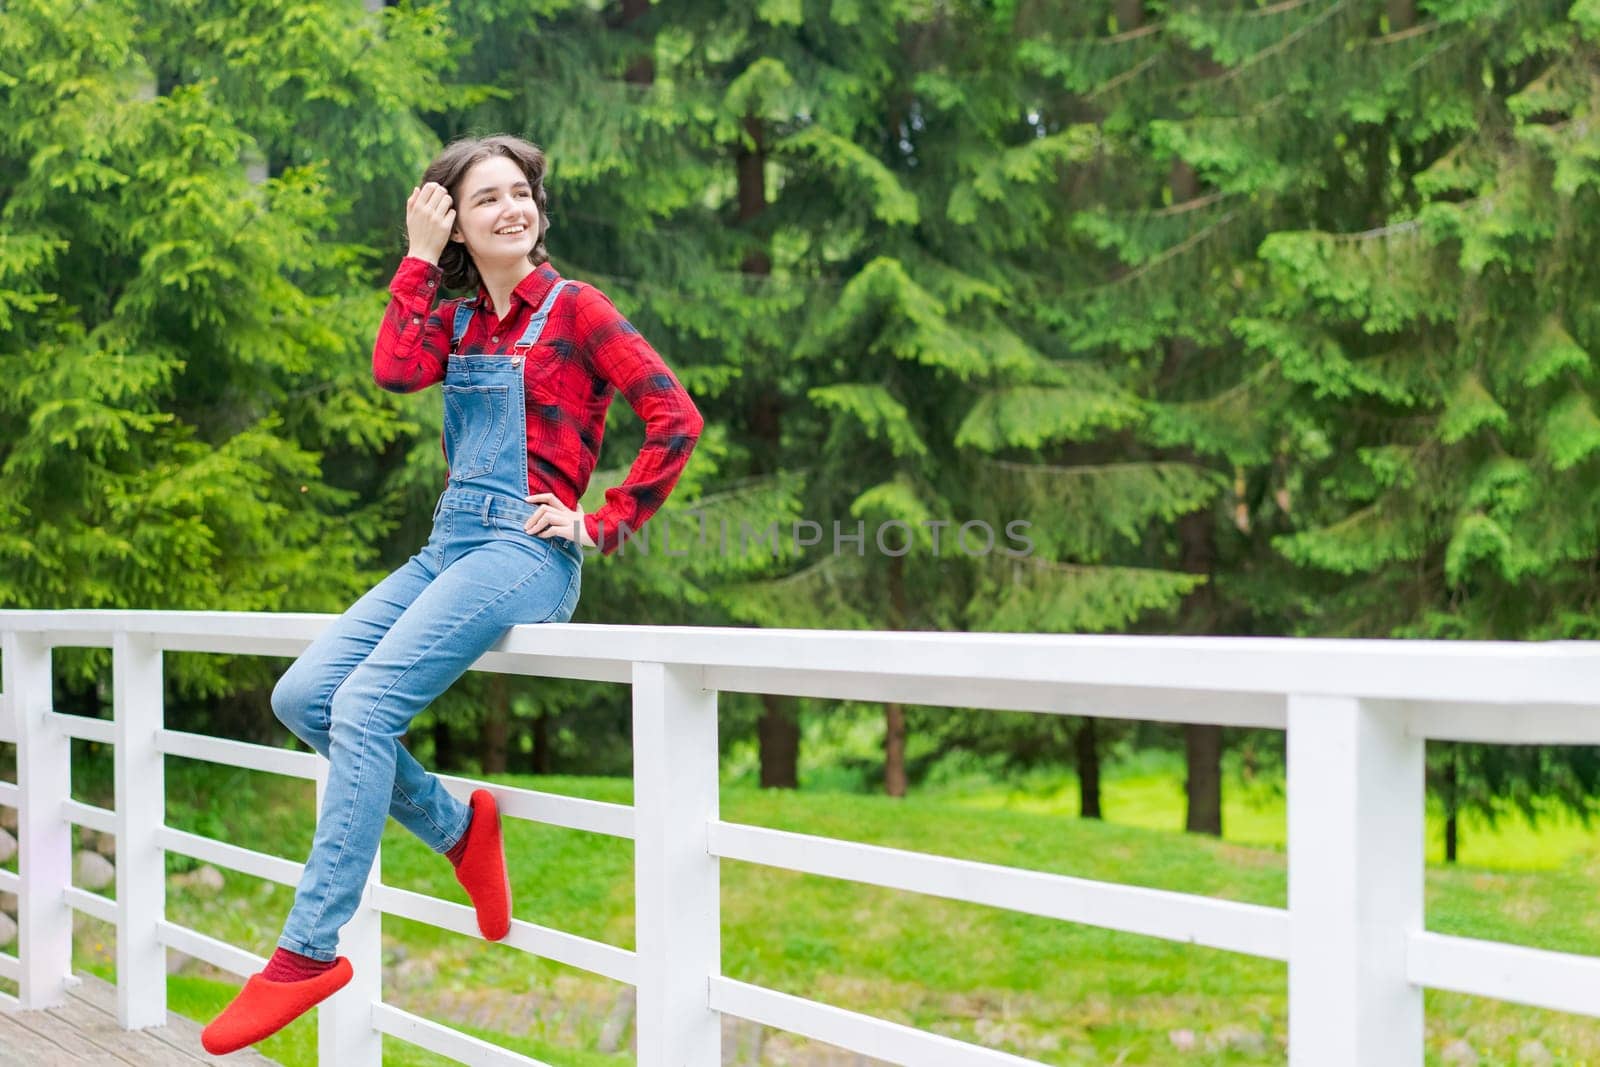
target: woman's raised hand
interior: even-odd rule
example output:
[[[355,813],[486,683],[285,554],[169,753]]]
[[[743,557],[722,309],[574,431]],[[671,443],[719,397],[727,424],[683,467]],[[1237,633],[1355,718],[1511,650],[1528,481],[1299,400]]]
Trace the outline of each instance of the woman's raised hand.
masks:
[[[435,182],[428,182],[418,188],[414,188],[407,202],[406,226],[410,247],[407,254],[436,264],[450,237],[456,213],[449,194],[443,186]]]

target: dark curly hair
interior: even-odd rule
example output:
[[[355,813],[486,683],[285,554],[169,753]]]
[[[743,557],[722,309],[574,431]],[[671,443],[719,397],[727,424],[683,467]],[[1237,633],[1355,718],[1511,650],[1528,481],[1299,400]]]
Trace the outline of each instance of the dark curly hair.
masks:
[[[421,183],[438,182],[450,195],[453,203],[459,203],[459,184],[471,166],[497,155],[512,159],[527,177],[539,214],[538,237],[528,259],[536,267],[549,259],[544,239],[549,227],[544,179],[547,164],[544,154],[537,145],[515,136],[502,134],[479,138],[462,138],[447,145],[425,170]],[[464,244],[452,241],[447,243],[438,259],[446,288],[475,290],[482,279]]]

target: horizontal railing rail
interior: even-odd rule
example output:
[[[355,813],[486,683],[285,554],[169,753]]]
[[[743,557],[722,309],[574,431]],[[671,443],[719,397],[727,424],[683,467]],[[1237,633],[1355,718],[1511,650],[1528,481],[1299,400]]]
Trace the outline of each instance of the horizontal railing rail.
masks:
[[[1576,641],[1547,644],[858,632],[568,625],[517,626],[474,666],[482,670],[622,683],[633,686],[635,781],[631,807],[490,784],[505,816],[634,841],[636,949],[630,950],[516,919],[506,944],[637,988],[635,1040],[641,1067],[721,1064],[721,1017],[734,1016],[898,1064],[1024,1064],[1036,1061],[725,977],[721,972],[720,861],[731,860],[949,899],[1287,962],[1291,1065],[1422,1064],[1422,989],[1447,989],[1600,1018],[1600,959],[1427,932],[1423,914],[1423,740],[1600,744],[1600,648]],[[719,692],[746,692],[1287,730],[1289,895],[1286,909],[1106,882],[727,822],[719,818],[716,712]],[[174,852],[282,885],[297,883],[302,864],[165,825],[164,757],[177,756],[314,781],[321,791],[326,765],[315,755],[170,730],[162,719],[162,656],[168,652],[296,656],[331,620],[331,616],[195,612],[1,611],[0,741],[17,745],[18,782],[0,784],[0,803],[17,808],[21,847],[18,873],[0,871],[0,890],[19,893],[19,954],[0,954],[0,976],[19,984],[11,1008],[58,1005],[71,978],[71,911],[117,925],[118,1020],[129,1029],[165,1020],[165,950],[172,948],[244,977],[261,968],[261,957],[171,921],[165,911],[164,852]],[[382,882],[380,862],[341,943],[358,977],[318,1012],[321,1061],[357,1067],[380,1064],[383,1034],[464,1063],[536,1065],[536,1061],[383,1002],[380,923],[385,914],[476,937],[471,909]],[[63,646],[113,650],[113,719],[58,714],[50,704],[51,652]],[[72,825],[116,835],[116,899],[70,885]],[[77,738],[114,747],[116,805],[105,809],[70,798],[70,742]],[[462,798],[480,783],[444,775],[449,790]]]

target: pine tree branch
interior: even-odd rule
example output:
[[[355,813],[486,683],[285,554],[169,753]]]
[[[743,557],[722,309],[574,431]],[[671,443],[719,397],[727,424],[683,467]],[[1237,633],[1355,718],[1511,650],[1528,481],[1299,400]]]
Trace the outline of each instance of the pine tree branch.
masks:
[[[1000,557],[1006,563],[1016,566],[1029,566],[1036,570],[1059,574],[1092,575],[1122,574],[1126,575],[1170,577],[1175,573],[1171,570],[1162,568],[1076,563],[1052,560],[1033,555]]]
[[[1148,217],[1170,217],[1183,214],[1206,207],[1242,194],[1219,191],[1205,196],[1193,198],[1147,213]]]
[[[1270,57],[1284,50],[1348,6],[1349,0],[1337,0],[1324,11],[1284,37],[1249,57],[1223,74],[1213,79],[1205,79],[1196,84],[1222,84],[1235,78],[1240,74]]]
[[[726,502],[736,503],[745,498],[758,496],[778,483],[781,477],[775,473],[742,478],[726,484],[725,488],[717,492],[702,495],[680,510],[683,514],[690,514],[704,509],[709,505],[716,505]],[[801,468],[788,468],[782,473],[789,474],[798,473]]]
[[[758,579],[762,584],[769,588],[776,588],[802,584],[814,578],[825,577],[825,572],[839,566],[846,557],[829,554],[821,557],[817,562],[810,564],[788,574],[776,578]]]
[[[1123,43],[1162,32],[1165,27],[1165,22],[1150,22],[1132,29],[1107,36],[1075,37],[1049,41],[1054,46],[1065,48],[1094,48]]]
[[[1206,469],[1197,465],[1172,461],[1137,461],[1073,465],[1056,465],[1005,460],[996,460],[980,457],[976,461],[981,465],[1024,473],[1041,472],[1064,475],[1081,475],[1102,473],[1124,469],[1135,469],[1146,470],[1163,467],[1193,469]]]
[[[1327,235],[1330,240],[1348,242],[1377,239],[1420,231],[1421,221],[1417,219],[1410,219],[1359,232],[1331,234]]]
[[[1402,71],[1402,76],[1407,76],[1419,70],[1439,56],[1457,46],[1460,42],[1460,38],[1446,40],[1436,48],[1420,56]]]
[[[1161,32],[1164,28],[1164,22],[1154,22],[1102,38],[1079,39],[1081,43],[1098,44],[1104,44],[1121,43]]]
[[[1198,231],[1185,240],[1154,257],[1136,269],[1102,286],[1094,286],[1084,291],[1091,291],[1124,285],[1148,273],[1156,267],[1182,254],[1228,224],[1238,215],[1238,211],[1230,211],[1210,225]]]
[[[1433,32],[1441,28],[1442,23],[1435,21],[1418,25],[1363,41],[1363,47],[1380,47],[1401,42],[1408,39]]]
[[[1144,60],[1099,86],[1086,95],[1085,99],[1092,100],[1126,82],[1138,76],[1165,57],[1167,53],[1157,50]]]
[[[1282,0],[1282,2],[1270,5],[1256,10],[1243,13],[1242,17],[1248,18],[1265,17],[1281,14],[1317,2],[1317,0]]]

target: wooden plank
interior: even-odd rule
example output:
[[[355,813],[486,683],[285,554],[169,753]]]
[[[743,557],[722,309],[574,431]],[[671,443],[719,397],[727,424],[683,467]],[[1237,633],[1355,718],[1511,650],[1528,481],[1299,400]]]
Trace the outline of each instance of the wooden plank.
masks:
[[[1037,681],[1083,686],[1128,687],[1158,690],[1312,695],[1513,705],[1546,704],[1592,706],[1600,652],[1593,642],[1509,642],[985,633],[845,631],[734,627],[569,624],[515,625],[490,652],[496,663],[541,676],[588,677],[602,672],[623,681],[620,670],[642,661],[673,666],[838,672],[869,678]],[[297,656],[335,617],[292,613],[3,610],[0,626],[53,646],[77,644],[106,647],[119,632],[149,633],[163,650]]]
[[[82,984],[70,990],[70,999],[94,1011],[96,1015],[107,1020],[116,1033],[137,1042],[148,1058],[132,1062],[151,1065],[194,1062],[236,1065],[241,1064],[253,1067],[279,1067],[276,1063],[252,1049],[241,1050],[226,1057],[212,1057],[203,1050],[199,1040],[201,1024],[168,1011],[167,1025],[134,1032],[122,1031],[115,1022],[116,1002],[115,987],[92,976],[82,975]]]
[[[698,1067],[723,1063],[721,1019],[707,1002],[706,978],[721,971],[720,862],[707,849],[707,825],[719,818],[717,693],[700,687],[694,670],[654,663],[635,663],[633,683],[633,720],[636,826],[635,863],[637,997],[635,1022],[638,1067]]]
[[[187,1054],[193,1060],[208,1064],[244,1064],[256,1067],[278,1067],[277,1064],[251,1049],[241,1050],[223,1057],[214,1057],[205,1052],[199,1042],[199,1026],[187,1020],[182,1020],[188,1031],[182,1034],[172,1025],[152,1029],[144,1032],[152,1035],[168,1046],[170,1050]],[[179,1062],[169,1051],[166,1062]]]
[[[1281,960],[1288,959],[1290,936],[1288,914],[1283,909],[977,862],[714,820],[706,823],[706,848],[714,856],[950,899]]]
[[[122,1064],[140,1067],[157,1067],[162,1064],[190,1064],[198,1062],[198,1039],[194,1041],[192,1053],[188,1047],[181,1052],[160,1040],[156,1028],[139,1031],[124,1031],[118,1024],[114,1015],[100,1010],[69,994],[65,1004],[46,1013],[71,1026],[84,1038],[99,1048],[112,1051]]]
[[[76,1062],[95,1067],[126,1067],[127,1062],[83,1035],[74,1023],[50,1011],[22,1011],[8,1017],[15,1023],[56,1044]]]
[[[1408,980],[1417,986],[1441,989],[1564,1012],[1600,1018],[1600,958],[1437,934],[1415,928],[1409,935],[1406,967]]]
[[[69,989],[70,997],[81,1000],[97,1010],[114,1015],[115,1011],[115,994],[113,985],[90,975],[80,973],[76,976],[80,983]]]
[[[709,978],[709,1005],[716,1012],[769,1026],[903,1067],[1044,1067],[1037,1061],[842,1008],[721,977]]]
[[[1424,1067],[1425,1016],[1422,989],[1407,975],[1407,936],[1424,928],[1425,752],[1422,738],[1406,734],[1404,720],[1389,706],[1356,698],[1291,695],[1287,738],[1289,958],[1289,1067],[1381,1063],[1388,1067]]]
[[[0,1016],[0,1063],[11,1064],[27,1064],[31,1067],[69,1067],[76,1062],[71,1052],[20,1023],[16,1017],[21,1013],[7,1013]]]

